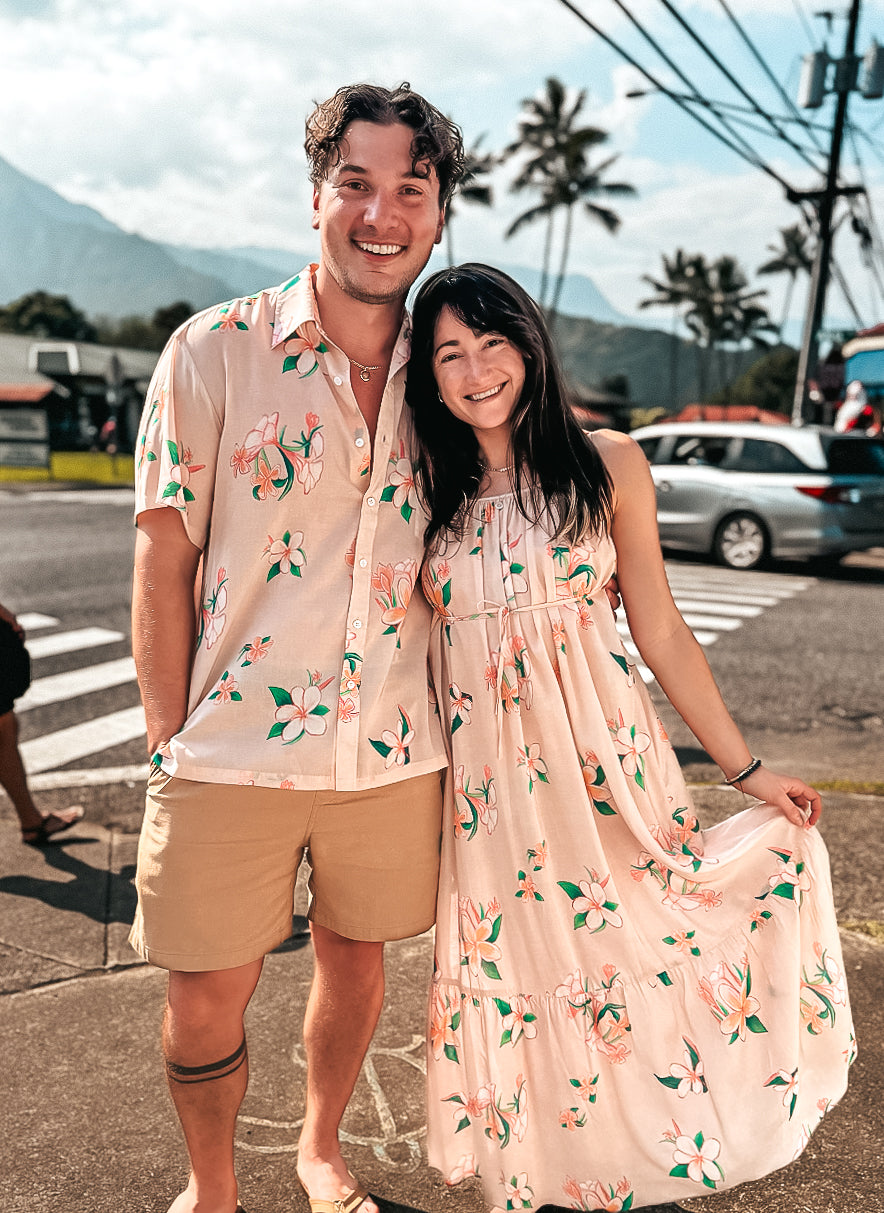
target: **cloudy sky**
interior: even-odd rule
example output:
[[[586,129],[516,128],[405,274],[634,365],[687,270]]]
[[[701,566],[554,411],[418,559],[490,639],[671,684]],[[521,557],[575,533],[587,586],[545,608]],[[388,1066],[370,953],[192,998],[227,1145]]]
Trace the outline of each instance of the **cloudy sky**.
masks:
[[[665,97],[627,98],[647,82],[557,0],[0,0],[0,156],[75,201],[89,203],[121,227],[153,238],[208,247],[260,245],[308,252],[314,247],[302,145],[303,119],[313,100],[327,96],[341,83],[364,78],[391,85],[405,78],[463,125],[468,145],[484,135],[483,148],[497,150],[513,137],[522,100],[539,92],[547,75],[588,91],[584,120],[611,133],[603,153],[620,155],[610,179],[632,182],[638,196],[614,201],[624,223],[615,237],[582,217],[576,225],[570,268],[588,273],[618,310],[631,315],[648,291],[640,276],[659,273],[662,255],[680,247],[712,257],[732,252],[752,276],[781,228],[798,218],[779,184],[720,144]],[[802,57],[828,36],[811,0],[679,0],[673,6],[763,107],[782,115],[786,108],[727,16],[733,14],[791,98],[796,97]],[[577,6],[672,90],[687,88],[622,13],[627,8],[707,98],[747,105],[660,0],[577,0]],[[513,165],[497,170],[495,208],[460,205],[453,228],[457,258],[537,265],[541,256],[542,228],[527,228],[510,242],[501,237],[506,226],[533,199],[508,192]],[[850,114],[858,133],[845,143],[844,176],[865,182],[884,228],[884,103],[853,95]],[[816,184],[820,177],[784,143],[743,126],[737,128],[781,178],[801,188]],[[883,319],[884,306],[847,230],[839,235],[837,254],[867,324]],[[884,0],[864,0],[857,50],[864,52],[875,34],[884,43]],[[846,23],[839,15],[827,38],[833,55],[842,48]],[[778,317],[784,283],[768,277],[770,312]],[[824,126],[831,123],[831,102],[805,115]],[[847,314],[837,289],[831,301],[832,316]],[[792,314],[801,316],[804,292],[798,292]]]

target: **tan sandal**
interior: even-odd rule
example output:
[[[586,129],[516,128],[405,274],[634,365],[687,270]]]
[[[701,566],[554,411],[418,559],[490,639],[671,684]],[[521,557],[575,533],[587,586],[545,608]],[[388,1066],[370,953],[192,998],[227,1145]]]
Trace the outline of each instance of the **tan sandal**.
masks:
[[[369,1195],[368,1190],[358,1186],[341,1199],[327,1200],[311,1198],[305,1187],[301,1184],[302,1189],[309,1202],[311,1213],[354,1213],[359,1206]]]
[[[82,820],[84,813],[82,806],[76,805],[57,813],[51,812],[43,818],[39,826],[22,830],[22,842],[28,845],[39,847],[45,846],[54,836],[65,832]],[[49,828],[52,824],[56,828]]]

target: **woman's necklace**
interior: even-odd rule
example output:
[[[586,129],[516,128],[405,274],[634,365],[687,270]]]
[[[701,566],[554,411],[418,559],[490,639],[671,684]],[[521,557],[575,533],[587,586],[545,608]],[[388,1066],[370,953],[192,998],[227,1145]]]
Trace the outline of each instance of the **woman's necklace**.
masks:
[[[484,461],[482,462],[486,472],[510,473],[514,470],[514,465],[507,465],[503,467],[495,467]]]

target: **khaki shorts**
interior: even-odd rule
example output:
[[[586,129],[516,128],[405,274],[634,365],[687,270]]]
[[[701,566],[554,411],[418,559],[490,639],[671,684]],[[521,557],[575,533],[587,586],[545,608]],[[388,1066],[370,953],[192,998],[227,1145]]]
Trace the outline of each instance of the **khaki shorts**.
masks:
[[[158,967],[179,971],[213,971],[245,965],[273,950],[291,934],[295,880],[305,848],[309,848],[309,920],[349,939],[383,942],[418,935],[434,924],[441,830],[441,771],[360,792],[300,791],[188,781],[156,771],[150,777],[138,855],[136,882],[139,901],[129,941],[142,957]]]

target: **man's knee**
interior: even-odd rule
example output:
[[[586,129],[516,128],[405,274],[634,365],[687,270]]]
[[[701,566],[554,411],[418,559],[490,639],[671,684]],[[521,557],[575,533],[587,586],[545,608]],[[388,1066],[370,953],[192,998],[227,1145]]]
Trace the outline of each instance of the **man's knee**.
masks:
[[[348,938],[315,923],[311,923],[311,934],[316,961],[319,966],[331,969],[345,969],[356,977],[360,975],[368,978],[383,971],[384,941],[367,941]]]
[[[167,992],[167,1018],[178,1027],[196,1029],[214,1025],[219,1026],[226,1021],[240,1019],[257,985],[263,962],[259,960],[237,968],[205,972],[170,971]]]

